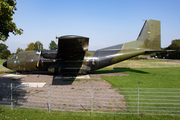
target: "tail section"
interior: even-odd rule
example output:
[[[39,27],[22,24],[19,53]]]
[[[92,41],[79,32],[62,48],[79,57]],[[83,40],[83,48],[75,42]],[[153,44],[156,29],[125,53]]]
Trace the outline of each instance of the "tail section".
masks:
[[[98,59],[99,63],[97,68],[101,68],[118,62],[143,54],[148,53],[157,52],[161,51],[161,38],[160,25],[160,21],[154,20],[146,20],[138,37],[136,40],[122,44],[120,44],[97,50],[94,54],[94,57],[98,57]]]
[[[146,20],[143,27],[142,28],[142,29],[136,41],[137,41],[137,47],[142,48],[154,49],[158,50],[161,49],[161,34],[160,25],[160,21],[154,20]]]
[[[161,49],[161,34],[160,25],[160,21],[154,20],[146,20],[142,28],[138,37],[135,41],[128,42],[123,44],[120,44],[112,46],[106,48],[100,49],[98,50],[119,50],[136,49],[142,48],[146,49],[159,50]]]

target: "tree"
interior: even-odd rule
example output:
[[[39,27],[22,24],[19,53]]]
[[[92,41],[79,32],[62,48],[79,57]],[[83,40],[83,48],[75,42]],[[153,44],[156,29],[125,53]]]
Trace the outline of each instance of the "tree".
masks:
[[[14,56],[15,54],[16,53],[11,53],[8,57],[8,59]]]
[[[176,40],[172,40],[171,45],[170,44],[167,48],[167,50],[177,50],[175,51],[180,52],[180,39],[174,39]]]
[[[35,47],[34,48],[34,43],[30,43],[26,49],[24,50],[27,51],[34,51]]]
[[[18,48],[16,51],[16,53],[18,53],[25,50],[21,49],[23,48]]]
[[[9,50],[5,50],[1,53],[0,54],[1,59],[7,59],[11,53],[10,52]]]
[[[49,46],[49,49],[52,50],[56,50],[58,47],[58,45],[53,41],[52,40]]]
[[[5,45],[6,44],[0,43],[0,58],[3,59],[7,59],[10,54],[11,54],[9,50],[7,48],[9,47]]]
[[[0,43],[0,53],[4,51],[2,50],[7,50],[8,46],[4,45],[6,44]]]
[[[176,40],[172,40],[171,44],[167,47],[162,49],[165,50],[176,50],[172,52],[165,52],[157,53],[158,57],[160,58],[175,59],[180,59],[180,39],[175,39]]]
[[[15,23],[11,21],[13,20],[13,14],[15,14],[15,11],[18,9],[15,7],[17,3],[16,4],[16,0],[1,0],[0,3],[0,40],[4,41],[7,40],[8,36],[9,38],[9,34],[10,32],[14,34],[15,35],[19,34],[20,36],[23,32],[24,31],[20,28],[19,30],[17,27]]]
[[[176,40],[172,40],[171,45],[170,45],[165,49],[168,50],[177,50],[175,52],[167,53],[166,57],[167,56],[166,58],[173,59],[180,59],[180,39],[174,39]]]
[[[34,49],[35,51],[42,50],[43,50],[43,45],[40,41],[36,41],[34,44]]]

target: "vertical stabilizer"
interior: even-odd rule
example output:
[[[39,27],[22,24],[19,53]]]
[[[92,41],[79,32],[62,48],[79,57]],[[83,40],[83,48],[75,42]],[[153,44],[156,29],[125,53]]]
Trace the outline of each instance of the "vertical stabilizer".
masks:
[[[154,20],[146,20],[139,35],[137,39],[137,47],[142,48],[154,49],[158,50],[161,49],[161,34],[160,25],[160,21]]]

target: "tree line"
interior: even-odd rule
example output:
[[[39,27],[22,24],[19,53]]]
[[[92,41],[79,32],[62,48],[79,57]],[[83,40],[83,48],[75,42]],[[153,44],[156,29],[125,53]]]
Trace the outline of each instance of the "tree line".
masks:
[[[23,49],[19,47],[17,48],[16,53],[18,53],[24,51],[35,51],[46,50],[43,48],[43,44],[39,41],[34,42],[36,43],[30,42],[32,43],[28,44],[27,48]],[[0,43],[0,59],[7,59],[13,56],[15,53],[12,53],[12,55],[9,49],[8,51],[8,46],[2,43]],[[56,50],[58,47],[59,46],[55,43],[57,42],[51,41],[51,43],[49,45],[49,50]]]
[[[174,50],[176,51],[168,52],[160,52],[155,54],[159,57],[158,58],[173,59],[180,59],[180,39],[174,39],[176,40],[172,40],[171,44],[167,47],[161,49],[164,50]]]

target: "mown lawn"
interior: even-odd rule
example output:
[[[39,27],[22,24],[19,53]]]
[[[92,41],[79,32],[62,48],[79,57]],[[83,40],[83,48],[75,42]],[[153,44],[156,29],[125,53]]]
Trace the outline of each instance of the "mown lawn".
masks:
[[[177,120],[180,118],[176,116],[156,116],[148,115],[150,116],[142,115],[144,114],[138,116],[136,115],[124,115],[106,114],[92,114],[92,115],[88,113],[84,113],[66,112],[62,112],[50,113],[46,111],[40,110],[33,110],[33,111],[26,109],[28,110],[16,110],[0,109],[0,119],[3,120],[39,120],[161,120]]]
[[[180,73],[179,75],[180,68],[157,68],[141,69],[119,68],[111,69],[109,68],[105,68],[98,71],[99,73],[104,72],[117,72],[129,74],[129,76],[125,76],[121,77],[117,76],[109,77],[102,76],[102,78],[112,84],[112,87],[118,88],[120,94],[124,95],[126,100],[126,103],[128,111],[124,111],[126,112],[135,114],[136,112],[137,114],[138,89],[139,87],[139,107],[140,113],[149,114],[169,114],[178,115],[180,112],[180,107],[179,109],[180,102],[179,98],[180,94]]]
[[[2,74],[2,73],[10,71],[10,70],[6,68],[2,65],[6,60],[0,60],[0,74]]]
[[[180,73],[179,75],[180,68],[147,68],[139,69],[121,68],[114,68],[116,69],[110,68],[104,68],[100,70],[98,70],[99,73],[108,72],[116,72],[129,74],[129,76],[125,76],[121,77],[117,76],[111,77],[105,77],[103,76],[102,78],[112,84],[112,87],[125,88],[139,88],[137,87],[144,88],[180,88]]]
[[[0,64],[4,64],[2,63],[6,61],[7,60],[0,60]]]
[[[124,68],[165,68],[170,67],[168,68],[173,67],[180,67],[180,61],[178,60],[173,60],[159,59],[155,59],[153,60],[129,60],[123,61],[113,65],[106,67],[109,68],[119,67]]]

